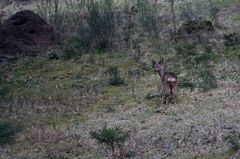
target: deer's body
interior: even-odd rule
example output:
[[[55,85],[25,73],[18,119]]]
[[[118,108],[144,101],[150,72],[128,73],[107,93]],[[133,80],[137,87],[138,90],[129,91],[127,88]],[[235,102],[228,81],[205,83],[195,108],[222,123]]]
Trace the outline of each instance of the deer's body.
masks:
[[[175,74],[171,72],[166,72],[163,77],[162,79],[163,87],[163,91],[164,95],[170,96],[168,95],[173,96],[175,94],[176,90],[177,78],[176,74]]]
[[[162,80],[162,94],[164,98],[164,101],[162,102],[166,103],[168,101],[165,101],[167,97],[171,97],[170,98],[173,103],[175,100],[176,91],[177,83],[178,79],[176,74],[172,72],[166,72],[164,67],[163,64],[163,59],[162,59],[158,62],[153,61],[153,63],[154,71],[158,73]]]

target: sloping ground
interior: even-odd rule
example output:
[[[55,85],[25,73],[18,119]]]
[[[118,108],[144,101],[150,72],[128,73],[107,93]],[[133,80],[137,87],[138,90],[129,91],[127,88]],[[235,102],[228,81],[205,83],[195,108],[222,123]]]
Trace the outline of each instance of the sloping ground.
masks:
[[[139,63],[121,53],[116,53],[111,55],[107,54],[101,55],[96,55],[95,60],[88,56],[74,61],[49,61],[45,58],[41,58],[34,60],[19,61],[11,66],[3,66],[6,72],[4,77],[13,82],[12,98],[11,102],[2,102],[2,116],[9,115],[7,110],[11,111],[12,118],[20,119],[24,127],[23,131],[18,134],[16,143],[11,145],[1,147],[0,152],[0,158],[64,158],[110,158],[105,149],[89,137],[89,132],[99,129],[105,125],[112,126],[120,125],[124,130],[129,131],[130,137],[125,146],[126,152],[136,158],[192,158],[196,157],[203,158],[226,158],[234,153],[230,148],[231,145],[227,139],[235,131],[240,132],[240,108],[239,61],[222,60],[217,66],[215,71],[218,81],[218,88],[205,93],[196,90],[192,93],[187,89],[179,89],[178,103],[174,105],[161,105],[161,98],[145,99],[148,94],[158,94],[157,85],[161,82],[157,74],[153,74],[151,68],[147,71],[143,71],[139,81],[135,81],[132,77],[127,74],[127,70],[136,68]],[[127,82],[127,85],[119,86],[109,86],[104,72],[108,64],[115,64],[119,66]],[[94,61],[95,65],[90,64]],[[92,62],[88,62],[90,58]],[[25,82],[24,86],[21,82]],[[3,108],[7,108],[5,112]]]
[[[237,3],[233,6],[229,8],[226,8],[220,11],[217,15],[217,20],[221,26],[222,26],[230,32],[235,32],[239,30],[240,25],[239,21],[240,17],[240,4],[239,2]]]
[[[29,58],[22,59],[16,62],[1,64],[0,71],[1,78],[0,83],[4,91],[1,95],[4,99],[1,103],[0,117],[5,117],[9,115],[23,124],[23,131],[16,136],[16,143],[0,147],[0,158],[78,158],[82,159],[105,158],[110,158],[110,152],[106,152],[105,148],[90,138],[89,132],[101,128],[106,124],[110,126],[120,125],[124,130],[129,131],[130,137],[124,148],[128,155],[139,159],[182,158],[201,158],[224,159],[237,154],[231,148],[231,144],[228,138],[234,132],[240,132],[240,91],[239,60],[234,57],[230,60],[223,59],[216,63],[214,72],[218,81],[218,88],[204,93],[198,90],[192,92],[187,89],[179,89],[177,104],[162,105],[160,98],[145,99],[149,94],[154,95],[158,94],[159,77],[153,73],[149,64],[152,58],[158,58],[159,55],[151,54],[141,57],[140,61],[135,61],[134,56],[129,52],[108,53],[93,55],[88,55],[67,61],[63,60],[50,60],[45,57]],[[122,86],[109,86],[107,77],[104,72],[109,65],[117,65],[125,79],[127,84]],[[140,80],[135,76],[131,76],[128,71],[140,69]],[[147,69],[142,68],[146,64]]]
[[[108,123],[110,125],[120,125],[127,130],[130,130],[132,135],[131,140],[128,144],[136,154],[136,158],[193,158],[195,157],[206,158],[219,155],[219,158],[226,158],[228,154],[228,143],[224,140],[233,130],[240,131],[239,118],[240,113],[239,102],[239,84],[230,80],[228,81],[221,81],[218,89],[212,91],[206,94],[196,93],[187,93],[184,91],[180,93],[183,96],[189,96],[187,100],[182,101],[181,104],[163,106],[159,105],[161,112],[157,114],[155,109],[147,106],[148,102],[145,102],[131,106],[132,108],[128,109],[128,104],[117,108],[116,113],[98,113],[90,114],[91,120],[77,127],[79,131],[87,136],[89,131],[96,129],[96,125],[104,125],[104,123]],[[145,79],[147,83],[152,79]],[[222,154],[226,153],[225,156]]]

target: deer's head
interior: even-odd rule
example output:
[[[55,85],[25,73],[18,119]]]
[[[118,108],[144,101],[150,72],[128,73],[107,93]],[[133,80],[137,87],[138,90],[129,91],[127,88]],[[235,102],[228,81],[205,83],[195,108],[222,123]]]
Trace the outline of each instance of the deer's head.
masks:
[[[154,71],[155,72],[156,72],[162,77],[163,77],[165,70],[163,65],[164,61],[162,57],[157,63],[155,60],[152,60],[152,64]]]

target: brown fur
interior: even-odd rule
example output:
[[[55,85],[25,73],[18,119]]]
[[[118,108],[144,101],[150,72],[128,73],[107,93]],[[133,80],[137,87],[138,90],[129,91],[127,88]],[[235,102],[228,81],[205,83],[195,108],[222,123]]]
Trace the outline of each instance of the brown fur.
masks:
[[[164,67],[163,64],[163,59],[161,58],[162,59],[158,62],[153,61],[153,63],[154,71],[158,73],[162,80],[162,89],[163,97],[165,98],[170,97],[173,103],[174,100],[175,101],[176,88],[178,79],[177,80],[177,75],[175,73],[171,72],[166,72]],[[165,100],[164,103],[166,103]]]

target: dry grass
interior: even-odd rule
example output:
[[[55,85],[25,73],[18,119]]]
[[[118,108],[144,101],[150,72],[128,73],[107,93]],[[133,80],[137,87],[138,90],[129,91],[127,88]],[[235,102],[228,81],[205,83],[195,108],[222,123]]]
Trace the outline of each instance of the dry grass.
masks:
[[[214,74],[217,80],[218,87],[205,93],[198,89],[191,91],[187,88],[178,89],[178,99],[176,104],[163,105],[159,96],[159,90],[160,78],[151,71],[151,59],[157,59],[160,55],[148,46],[148,41],[143,39],[142,53],[138,58],[133,50],[124,50],[120,52],[112,52],[84,55],[67,60],[50,60],[46,57],[24,58],[14,62],[0,64],[0,73],[2,80],[0,84],[7,88],[3,97],[0,101],[1,118],[9,117],[21,121],[24,130],[17,134],[15,143],[0,147],[0,158],[96,158],[110,158],[110,152],[90,138],[89,132],[102,128],[106,123],[109,127],[118,125],[130,133],[130,138],[123,147],[127,158],[146,159],[159,158],[193,158],[226,159],[236,152],[230,149],[229,142],[224,139],[234,131],[240,132],[240,124],[239,120],[240,110],[239,59],[236,58],[236,54],[229,53],[230,59],[219,57],[218,62],[214,64]],[[108,79],[105,73],[109,65],[117,65],[127,85],[115,86],[109,86]],[[167,67],[174,70],[175,66],[172,62],[180,59],[174,59],[174,51],[163,55],[170,60]],[[178,68],[180,80],[189,76],[185,71]],[[13,12],[13,6],[8,6],[7,11]],[[133,74],[134,70],[139,70],[141,74]],[[145,99],[149,94],[155,98]],[[170,45],[167,45],[167,50],[172,50]],[[33,3],[28,6],[23,6],[32,8]]]
[[[240,127],[238,119],[240,112],[239,108],[240,88],[237,82],[240,77],[236,74],[239,70],[238,61],[232,62],[223,60],[217,67],[216,74],[218,81],[218,88],[210,91],[206,93],[202,93],[197,90],[191,92],[187,89],[179,89],[178,103],[174,105],[161,105],[160,98],[156,98],[148,100],[144,99],[147,93],[158,94],[159,77],[148,71],[133,85],[131,77],[125,74],[128,84],[124,86],[109,86],[104,84],[99,86],[97,95],[91,88],[87,91],[85,87],[91,87],[90,81],[84,84],[84,87],[73,89],[66,88],[62,90],[58,90],[62,95],[58,93],[52,94],[52,99],[47,100],[39,96],[41,102],[36,102],[34,97],[31,101],[31,94],[26,94],[30,100],[25,99],[21,102],[17,101],[9,102],[5,107],[11,106],[11,112],[6,111],[5,115],[10,115],[21,120],[26,127],[17,137],[16,144],[6,146],[1,148],[1,158],[15,157],[40,158],[58,158],[62,157],[71,158],[103,158],[109,154],[90,138],[89,132],[99,129],[106,124],[110,126],[120,125],[124,130],[129,131],[131,135],[125,146],[125,150],[127,154],[131,154],[138,158],[192,158],[196,157],[203,158],[224,158],[230,154],[228,142],[223,139],[233,130],[240,131]],[[101,78],[106,79],[100,74],[105,71],[106,66],[99,66],[97,71],[81,73],[84,76],[95,77],[95,79]],[[61,66],[55,65],[54,70],[66,70],[68,73],[68,62],[61,61]],[[116,59],[120,60],[117,54],[110,61],[115,62]],[[71,61],[71,65],[78,66],[78,62]],[[122,57],[120,61],[128,63],[125,57]],[[81,96],[77,92],[82,90],[85,94]],[[82,71],[73,69],[72,74]],[[136,66],[136,63],[132,63],[129,68]],[[131,91],[134,85],[135,94]],[[71,77],[66,77],[67,80],[71,81]],[[51,77],[53,72],[51,70],[49,76]],[[94,57],[97,59],[104,56]],[[221,157],[221,154],[226,154]]]

